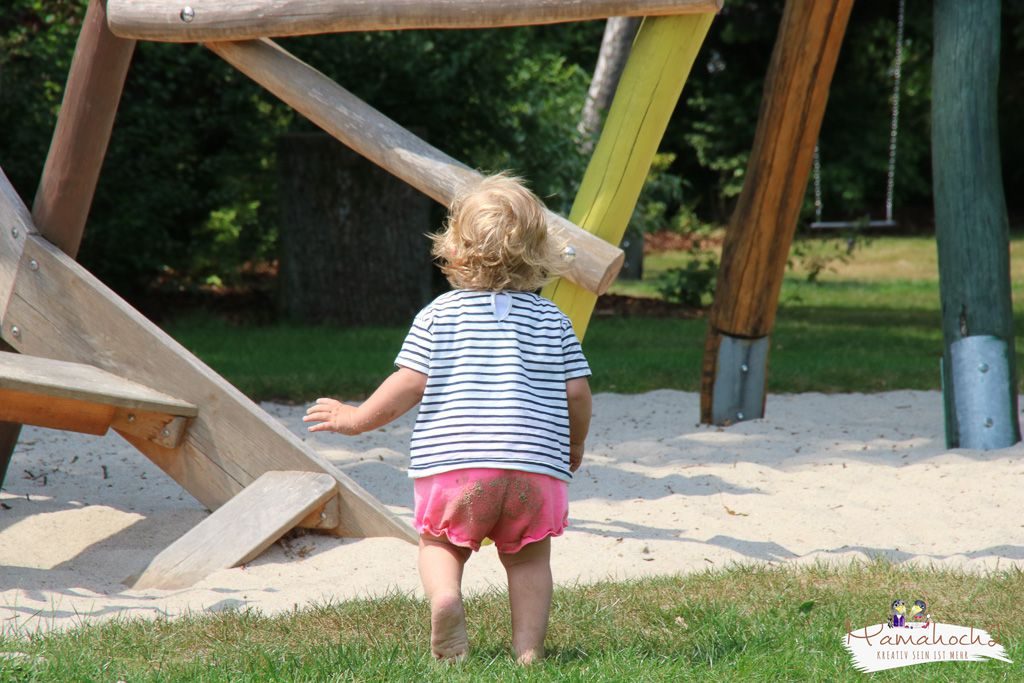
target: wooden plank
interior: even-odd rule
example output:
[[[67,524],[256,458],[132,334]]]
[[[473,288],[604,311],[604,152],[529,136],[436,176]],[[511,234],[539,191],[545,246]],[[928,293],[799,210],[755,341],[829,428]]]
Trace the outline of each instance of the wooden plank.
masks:
[[[105,434],[108,430],[116,410],[111,406],[60,397],[50,397],[22,391],[0,388],[0,421],[31,425],[97,435]]]
[[[0,324],[3,324],[5,311],[13,288],[27,236],[37,232],[30,214],[4,173],[0,169]],[[8,350],[8,347],[0,350]]]
[[[21,391],[54,398],[63,398],[96,403],[133,410],[192,417],[198,414],[196,406],[132,381],[121,378],[94,366],[12,353],[0,352],[0,388]]]
[[[172,449],[124,432],[119,432],[207,507],[216,509],[267,470],[317,471],[332,474],[342,490],[340,524],[330,532],[344,536],[395,536],[417,543],[415,531],[334,466],[131,307],[76,262],[39,236],[31,235],[27,240],[6,319],[20,328],[19,337],[13,337],[5,326],[2,337],[21,353],[89,364],[148,386],[153,386],[202,408],[179,447]],[[7,195],[0,182],[0,211]],[[37,269],[27,267],[35,259]]]
[[[189,418],[163,413],[140,411],[132,409],[119,408],[115,411],[110,427],[121,433],[126,433],[155,443],[165,448],[174,449],[180,444],[191,421]]]
[[[760,115],[743,187],[725,236],[716,294],[708,321],[716,330],[735,336],[755,338],[768,335],[773,327],[781,284],[807,183],[829,89],[852,6],[854,0],[789,0],[786,5],[766,78]]]
[[[653,160],[686,80],[713,19],[713,14],[646,19],[639,30],[606,121],[569,216],[570,220],[614,245],[622,239]],[[553,301],[572,319],[576,334],[583,339],[596,302],[595,294],[561,278],[547,286],[542,293]]]
[[[32,214],[36,225],[44,236],[72,257],[77,253],[112,129],[114,119],[135,43],[113,35],[108,28],[103,0],[90,0],[72,61],[58,119],[33,206]]]
[[[117,35],[139,39],[178,42],[242,40],[271,36],[288,36],[347,31],[370,31],[403,29],[488,28],[602,19],[613,16],[650,16],[718,12],[723,0],[527,0],[378,0],[371,2],[340,0],[190,0],[191,13],[184,12],[185,3],[168,3],[164,0],[108,0],[110,29]]]
[[[36,231],[30,215],[4,174],[0,168],[0,329],[9,328],[5,321],[5,314],[8,301],[12,292],[27,235]],[[0,486],[4,482],[6,471],[20,435],[20,425],[16,423],[0,423]],[[0,351],[6,352],[14,350],[0,339]]]
[[[155,557],[133,585],[135,589],[176,589],[190,586],[217,570],[233,567],[252,560],[309,514],[337,495],[337,483],[331,475],[299,471],[271,471],[263,474],[245,489]]]
[[[465,188],[477,184],[482,175],[431,146],[368,105],[315,69],[299,60],[269,40],[230,43],[210,43],[207,47],[343,143],[383,168],[446,206]],[[556,239],[574,247],[577,254],[566,277],[587,290],[599,294],[605,292],[616,276],[624,260],[624,253],[615,246],[581,229],[564,218],[548,210],[547,215],[549,230]]]

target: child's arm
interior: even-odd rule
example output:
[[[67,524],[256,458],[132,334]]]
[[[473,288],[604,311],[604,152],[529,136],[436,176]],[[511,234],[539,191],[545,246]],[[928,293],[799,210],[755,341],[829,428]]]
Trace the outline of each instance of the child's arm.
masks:
[[[584,449],[584,445],[589,429],[592,411],[592,398],[587,377],[572,378],[566,382],[570,429],[570,471],[575,472],[581,465]]]
[[[367,400],[357,407],[351,406],[329,398],[318,398],[316,404],[309,408],[303,422],[317,422],[308,428],[309,432],[334,431],[348,435],[354,435],[378,428],[401,416],[420,402],[426,385],[427,375],[401,366],[396,372],[389,376]]]

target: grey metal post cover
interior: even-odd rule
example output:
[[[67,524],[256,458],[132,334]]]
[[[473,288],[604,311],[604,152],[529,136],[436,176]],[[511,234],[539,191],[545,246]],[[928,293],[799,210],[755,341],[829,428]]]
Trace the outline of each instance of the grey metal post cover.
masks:
[[[767,357],[769,346],[769,336],[753,339],[744,339],[722,334],[719,347],[712,401],[712,421],[716,424],[726,424],[763,417]]]
[[[985,335],[963,337],[950,346],[956,419],[959,435],[959,447],[986,450],[1009,447],[1015,443],[1017,430],[1012,421],[1017,419],[1011,400],[1011,383],[1008,359],[1008,344],[998,337]]]

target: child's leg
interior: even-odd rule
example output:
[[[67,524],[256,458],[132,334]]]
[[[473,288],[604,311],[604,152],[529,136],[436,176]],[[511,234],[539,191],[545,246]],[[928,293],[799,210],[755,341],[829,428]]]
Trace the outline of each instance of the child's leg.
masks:
[[[527,545],[515,553],[498,553],[507,573],[510,604],[512,617],[513,650],[519,663],[528,664],[543,656],[543,645],[546,633],[552,594],[552,576],[550,566],[550,537]]]
[[[419,570],[424,589],[431,605],[431,648],[435,657],[441,659],[458,659],[468,654],[468,641],[461,590],[461,583],[464,565],[470,554],[470,549],[452,545],[444,539],[421,534],[419,548]]]

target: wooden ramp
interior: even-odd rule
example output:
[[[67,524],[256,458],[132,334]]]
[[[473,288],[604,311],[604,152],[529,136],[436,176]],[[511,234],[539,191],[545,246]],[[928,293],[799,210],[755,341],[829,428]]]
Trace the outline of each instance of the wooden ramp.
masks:
[[[215,571],[240,565],[252,560],[306,517],[317,514],[338,491],[337,483],[331,475],[308,472],[286,471],[271,471],[263,474],[250,485],[154,558],[135,583],[132,588],[178,589],[190,586]]]
[[[93,366],[0,351],[0,421],[13,422],[98,435],[105,434],[111,427],[167,448],[175,448],[180,442],[189,420],[199,413],[195,405],[166,395],[141,384],[121,378]]]
[[[28,211],[5,176],[0,174],[0,278],[0,334],[5,342],[22,354],[93,366],[111,374],[122,388],[128,386],[118,378],[155,388],[185,403],[200,408],[175,446],[168,446],[139,433],[125,415],[109,425],[212,511],[225,504],[265,472],[281,470],[326,473],[337,482],[339,491],[330,504],[331,514],[310,525],[340,537],[394,536],[416,543],[419,538],[410,525],[396,516],[365,490],[124,301],[80,265],[39,234]]]

